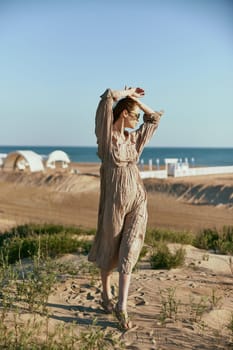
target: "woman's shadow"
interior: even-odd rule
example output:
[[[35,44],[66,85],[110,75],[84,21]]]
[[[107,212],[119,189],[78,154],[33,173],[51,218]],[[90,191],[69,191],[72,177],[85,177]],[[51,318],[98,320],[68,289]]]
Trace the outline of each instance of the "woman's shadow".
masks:
[[[63,321],[63,322],[76,324],[83,325],[93,325],[94,320],[95,321],[95,325],[104,328],[108,327],[117,328],[117,324],[116,320],[115,322],[108,319],[111,317],[113,318],[113,315],[109,314],[106,314],[102,309],[98,308],[89,307],[81,305],[69,305],[49,303],[46,305],[50,308],[61,309],[72,311],[78,315],[70,316],[62,316],[56,315],[56,312],[53,312],[49,317],[56,320]],[[83,313],[83,317],[79,315],[79,313]]]

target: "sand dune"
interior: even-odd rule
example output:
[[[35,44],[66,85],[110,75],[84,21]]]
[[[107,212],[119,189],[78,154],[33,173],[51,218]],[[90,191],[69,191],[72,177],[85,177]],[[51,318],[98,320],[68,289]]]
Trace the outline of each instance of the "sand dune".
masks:
[[[99,196],[99,188],[98,165],[78,165],[80,174],[57,173],[37,174],[7,173],[0,173],[0,231],[14,223],[31,222],[56,222],[67,224],[81,225],[92,228],[96,226]],[[148,193],[149,227],[162,227],[180,230],[187,230],[196,231],[204,227],[215,227],[219,228],[225,225],[233,225],[233,176],[210,176],[179,179],[168,179],[164,180],[152,179],[143,180]]]
[[[229,185],[229,178],[228,176],[227,181],[223,181],[223,183],[216,184],[209,179],[209,183],[205,183],[207,182],[200,178],[198,184],[197,179],[193,179],[185,182],[183,180],[182,182],[177,179],[176,181],[165,180],[158,180],[150,179],[144,180],[145,186],[148,192],[154,192],[165,193],[174,196],[178,199],[183,199],[190,203],[201,205],[212,205],[216,206],[225,205],[230,208],[233,207],[233,183]]]
[[[215,206],[224,205],[230,208],[233,206],[233,176],[227,175],[218,176],[204,176],[185,178],[179,179],[181,178],[155,179],[145,179],[144,182],[146,189],[148,193],[164,193],[168,195],[173,196],[178,199],[183,199],[190,203],[202,205],[213,205]],[[28,186],[40,187],[42,186],[52,188],[56,191],[61,192],[65,192],[76,193],[93,191],[98,192],[99,188],[99,184],[98,167],[92,167],[88,167],[78,174],[72,174],[64,172],[56,173],[51,172],[46,174],[38,173],[26,173],[28,174],[14,172],[8,173],[0,172],[0,181]]]

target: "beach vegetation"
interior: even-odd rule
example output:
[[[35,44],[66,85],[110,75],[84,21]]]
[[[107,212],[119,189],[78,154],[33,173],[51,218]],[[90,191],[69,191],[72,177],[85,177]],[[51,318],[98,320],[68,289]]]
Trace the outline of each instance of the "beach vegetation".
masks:
[[[217,293],[216,289],[213,288],[211,293],[211,297],[210,295],[209,300],[210,306],[212,309],[217,308],[221,306],[222,296],[221,296]]]
[[[48,260],[36,255],[31,261],[27,261],[24,265],[21,260],[15,265],[5,263],[0,266],[0,287],[1,291],[0,298],[0,305],[12,310],[22,309],[25,311],[33,312],[33,311],[45,314],[47,311],[47,306],[48,298],[56,281],[56,276],[53,270],[53,264]]]
[[[22,349],[26,350],[73,349],[89,350],[96,349],[124,349],[124,345],[121,341],[117,332],[113,332],[108,328],[99,327],[98,320],[82,329],[77,323],[67,322],[60,322],[54,325],[49,302],[49,297],[61,282],[79,275],[88,279],[88,289],[100,282],[99,269],[94,265],[86,261],[86,257],[91,245],[91,240],[95,231],[76,227],[67,227],[59,225],[39,225],[30,224],[19,226],[0,235],[0,348],[14,350]],[[148,230],[144,246],[139,259],[149,259],[152,268],[159,269],[167,269],[184,265],[185,251],[182,247],[170,252],[167,243],[192,244],[203,249],[208,249],[227,254],[232,254],[233,238],[233,227],[226,227],[221,230],[203,230],[196,236],[186,232],[175,232],[167,230]],[[204,314],[221,305],[222,297],[214,288],[209,296],[192,297],[185,303],[185,318],[188,314],[190,321],[204,327],[205,325],[202,321]],[[181,302],[177,297],[176,288],[160,289],[161,306],[160,313],[160,320],[165,324],[167,319],[177,320],[181,315]],[[67,253],[73,253],[78,256],[76,263],[60,258]],[[231,334],[231,342],[233,338],[233,313],[227,327]],[[232,271],[232,257],[229,256],[229,265]]]
[[[199,232],[195,237],[193,241],[193,245],[198,248],[207,250],[211,250],[215,252],[215,253],[226,254],[233,254],[233,226],[224,226],[222,230],[212,229],[205,229]]]
[[[186,231],[175,231],[163,229],[148,229],[146,233],[145,242],[147,244],[151,246],[156,245],[157,245],[157,241],[158,242],[177,243],[184,244],[192,244],[193,241],[195,236],[191,233]]]
[[[191,295],[189,298],[189,312],[190,320],[193,322],[201,322],[202,317],[204,313],[211,310],[210,303],[209,305],[209,300],[208,296],[202,296],[199,298],[194,299],[193,295],[192,297]]]
[[[210,250],[214,251],[215,253],[226,254],[233,254],[233,226],[225,226],[221,229],[217,229],[209,228],[203,229],[196,234],[186,231],[176,231],[164,229],[148,229],[146,233],[145,244],[152,246],[157,245],[157,242],[176,243],[185,244],[189,244],[201,249]]]
[[[92,235],[95,233],[95,229],[90,229],[74,226],[68,226],[53,224],[43,223],[45,224],[35,224],[31,223],[29,224],[19,225],[11,229],[3,234],[3,236],[6,235],[10,236],[15,235],[19,236],[20,237],[25,237],[31,234],[37,235],[50,234],[50,235],[55,234],[62,232],[68,232],[77,235]]]
[[[172,288],[167,288],[159,291],[160,295],[161,304],[160,319],[163,323],[167,318],[176,320],[178,315],[179,309],[181,304],[180,300],[177,299],[176,292],[176,288],[174,287]]]
[[[186,309],[186,315],[190,314],[189,315],[190,321],[198,323],[201,325],[203,315],[208,312],[217,308],[221,307],[222,303],[222,296],[218,294],[216,289],[212,289],[210,295],[203,295],[199,297],[195,297],[192,295],[189,296],[189,302]]]
[[[185,260],[185,254],[186,254],[185,250],[181,247],[179,248],[173,253],[170,251],[166,243],[162,242],[153,247],[153,251],[150,257],[150,263],[152,268],[155,269],[168,269],[175,268],[184,264]]]
[[[89,252],[91,245],[91,240],[86,237],[90,235],[90,231],[82,229],[69,227],[47,225],[43,226],[35,225],[26,225],[22,226],[19,226],[12,230],[1,235],[0,238],[0,256],[7,257],[9,263],[13,263],[24,258],[33,257],[39,249],[41,254],[44,256],[53,258],[60,255],[70,253],[77,253],[86,254]]]
[[[94,320],[92,325],[83,330],[75,323],[61,323],[56,325],[52,324],[53,314],[52,316],[49,301],[49,297],[61,280],[61,275],[66,272],[66,278],[72,277],[75,271],[75,266],[65,262],[58,262],[47,255],[47,251],[42,249],[40,238],[37,251],[35,255],[29,258],[22,260],[18,254],[19,259],[14,264],[9,262],[9,257],[1,252],[0,277],[0,348],[14,350],[22,349],[27,350],[31,349],[40,350],[60,349],[68,350],[79,349],[83,350],[104,349],[125,349],[124,344],[115,333],[107,328],[101,328],[98,324],[97,320]],[[90,263],[82,264],[76,268],[76,275],[86,275],[87,279],[95,275],[97,269]],[[46,255],[42,255],[45,251]]]
[[[110,331],[107,329],[102,329],[99,327],[95,325],[95,319],[93,325],[89,327],[88,331],[84,331],[80,333],[78,341],[80,350],[96,350],[94,349],[108,350],[112,349],[121,350],[125,349],[125,347],[124,343],[115,337],[114,338],[114,333]]]
[[[90,262],[86,261],[87,262],[82,262],[79,266],[79,272],[83,274],[88,275],[90,280],[90,285],[93,286],[99,281],[100,277],[100,271],[98,267],[94,264]]]
[[[55,330],[51,331],[50,318],[48,317],[38,320],[34,316],[28,319],[24,327],[22,327],[22,321],[20,313],[15,313],[10,328],[8,323],[0,323],[0,348],[10,350],[72,350],[76,349],[83,350],[95,350],[99,349],[108,350],[113,349],[120,350],[124,350],[125,348],[124,342],[115,336],[114,332],[108,329],[104,329],[94,324],[81,332],[77,330],[78,326],[74,323],[68,325],[64,324],[55,326]]]

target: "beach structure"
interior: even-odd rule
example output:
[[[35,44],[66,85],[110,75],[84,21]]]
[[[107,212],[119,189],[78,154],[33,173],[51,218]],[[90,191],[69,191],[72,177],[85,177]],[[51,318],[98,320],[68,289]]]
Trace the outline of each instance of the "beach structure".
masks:
[[[232,166],[228,166],[196,167],[189,167],[188,159],[186,157],[183,163],[182,159],[170,158],[172,159],[165,159],[165,163],[168,176],[176,177],[195,176],[202,175],[223,174],[232,174],[233,172],[233,164]],[[193,165],[193,162],[191,158],[191,162]]]
[[[149,167],[148,171],[141,170],[140,172],[142,179],[149,178],[160,178],[175,177],[196,176],[204,175],[225,174],[233,174],[233,166],[223,166],[201,167],[194,167],[193,164],[194,162],[191,158],[191,166],[190,168],[188,160],[186,157],[183,162],[181,158],[166,158],[164,160],[165,166],[165,170],[159,170],[157,165],[157,170],[153,170]]]
[[[174,177],[181,176],[185,176],[188,174],[189,170],[189,166],[187,158],[186,158],[184,162],[182,162],[182,159],[172,158],[167,158],[165,159],[164,160],[165,164],[165,168],[167,172],[168,176],[172,176]]]
[[[146,171],[140,171],[140,175],[142,179],[151,178],[157,178],[162,179],[167,178],[167,171],[165,170],[150,170]]]
[[[148,170],[145,170],[144,167],[144,161],[142,158],[139,163],[140,175],[142,179],[151,178],[161,178],[159,179],[167,178],[167,170],[160,170],[159,161],[159,159],[156,159],[156,169],[158,170],[153,170],[153,160],[151,159],[149,159],[148,166]]]
[[[177,171],[175,171],[173,176],[175,177],[192,176],[210,175],[219,174],[233,174],[233,165],[231,166],[221,166],[203,167],[199,167],[189,168],[183,172],[181,171],[183,170]]]
[[[44,171],[44,167],[41,156],[33,151],[27,150],[19,150],[8,154],[4,160],[3,165],[3,170],[6,171],[10,171],[15,170],[24,171],[37,172]]]
[[[3,166],[5,159],[7,156],[7,154],[5,153],[0,153],[0,168]]]
[[[68,168],[70,161],[70,159],[68,155],[63,151],[59,150],[56,150],[51,153],[50,153],[46,162],[46,167],[52,169],[60,168],[64,169]]]

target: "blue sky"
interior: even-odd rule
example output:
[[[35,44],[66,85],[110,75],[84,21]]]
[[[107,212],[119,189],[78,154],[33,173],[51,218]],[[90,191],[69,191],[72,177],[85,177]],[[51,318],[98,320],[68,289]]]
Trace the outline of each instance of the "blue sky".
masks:
[[[46,0],[29,1],[17,0],[0,0],[0,145],[95,145],[94,124],[95,111],[101,94],[106,88],[121,89],[126,85],[143,87],[146,91],[145,102],[156,110],[164,109],[165,113],[157,133],[149,146],[233,147],[233,2],[224,0],[133,0]]]

